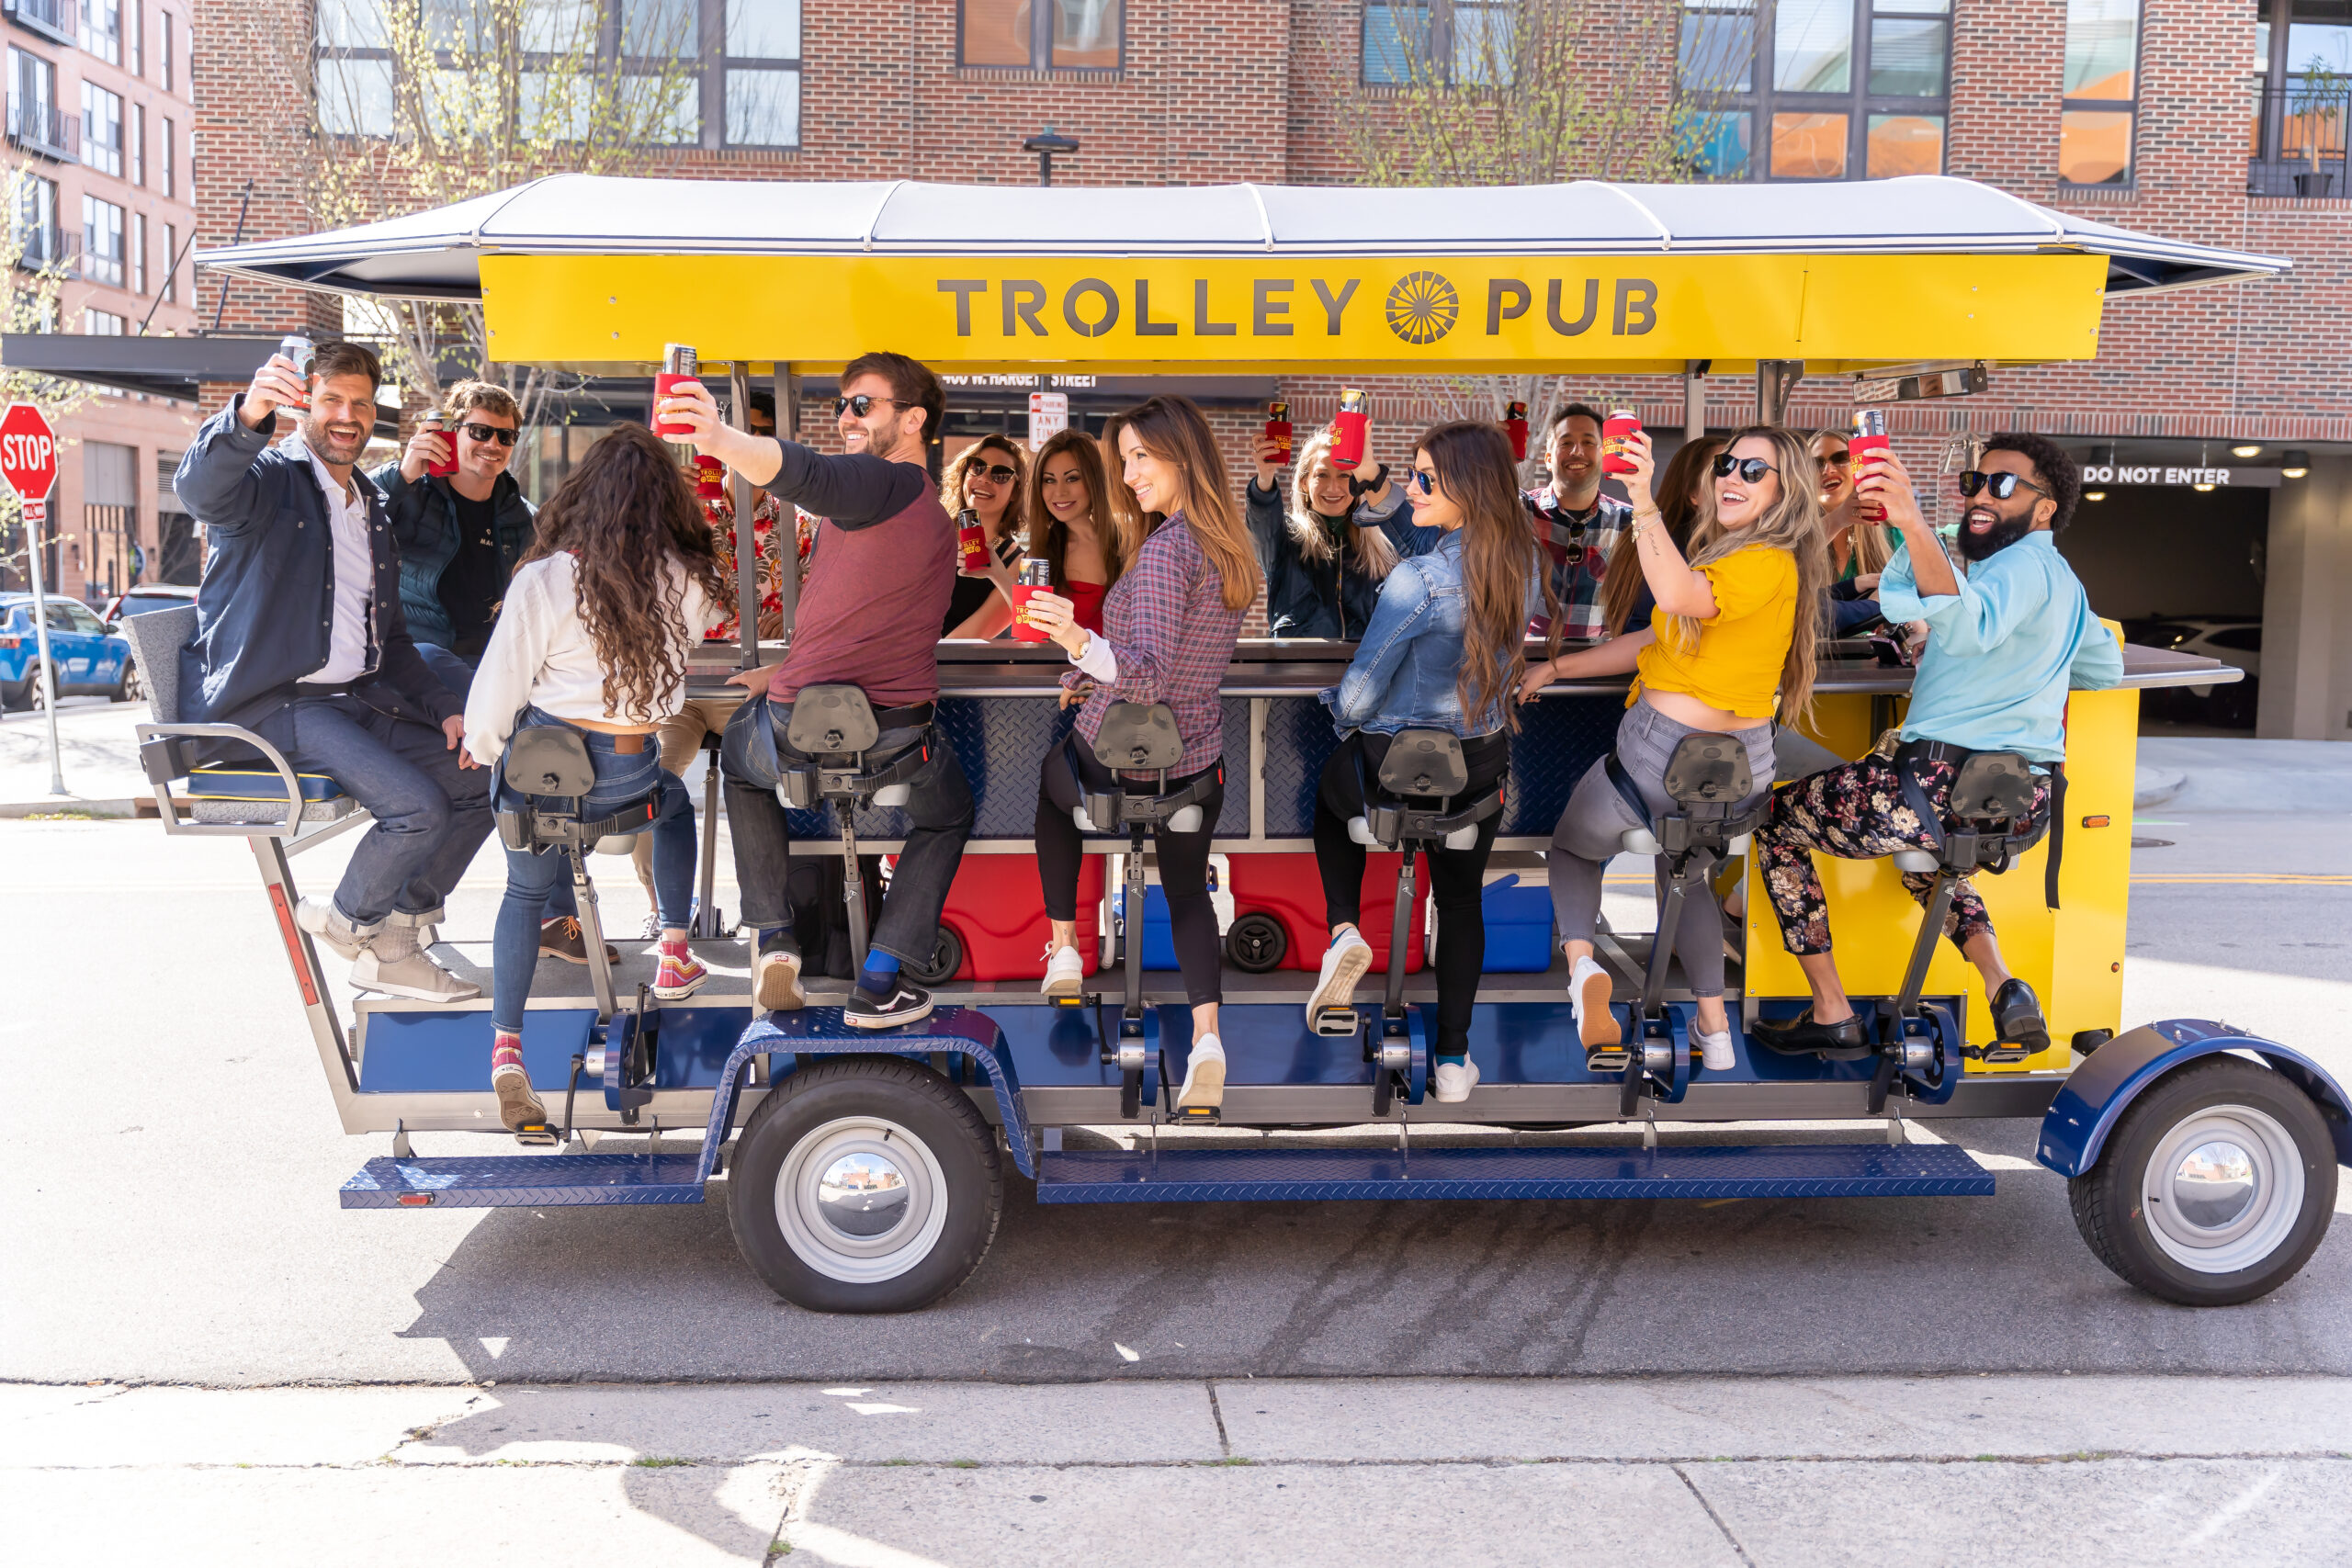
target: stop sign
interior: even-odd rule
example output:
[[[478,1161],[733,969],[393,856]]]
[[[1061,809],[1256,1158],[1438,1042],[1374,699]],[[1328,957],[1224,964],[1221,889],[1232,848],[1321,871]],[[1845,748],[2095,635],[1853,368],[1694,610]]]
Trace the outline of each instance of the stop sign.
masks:
[[[57,481],[58,467],[54,433],[45,416],[32,404],[20,402],[10,405],[0,418],[0,473],[24,501],[45,502]]]

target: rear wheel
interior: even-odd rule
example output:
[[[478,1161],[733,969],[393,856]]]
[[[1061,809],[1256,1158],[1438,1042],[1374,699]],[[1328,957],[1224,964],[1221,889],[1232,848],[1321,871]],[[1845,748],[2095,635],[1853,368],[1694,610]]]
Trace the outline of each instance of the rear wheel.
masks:
[[[2186,1305],[2232,1305],[2265,1295],[2294,1277],[2325,1235],[2335,1205],[2338,1172],[2329,1132],[2312,1100],[2279,1074],[2238,1057],[2202,1058],[2166,1076],[2143,1093],[2119,1119],[2097,1167],[2069,1182],[2070,1201],[2079,1229],[2095,1254],[2122,1279],[2153,1294]]]
[[[40,711],[49,707],[61,689],[55,668],[53,664],[40,667],[27,682],[28,704],[33,711]]]
[[[939,926],[937,940],[930,962],[922,964],[907,964],[902,965],[905,972],[916,983],[927,986],[938,985],[954,978],[964,964],[966,953],[963,942],[953,928],[943,921]]]
[[[143,701],[145,697],[143,682],[139,673],[135,659],[126,657],[117,683],[110,693],[110,701],[118,703]]]
[[[1278,919],[1262,912],[1252,912],[1237,918],[1226,935],[1226,949],[1228,959],[1238,969],[1250,974],[1270,973],[1280,966],[1287,952],[1287,932]]]
[[[965,1094],[924,1065],[892,1058],[859,1057],[821,1062],[782,1077],[746,1124],[728,1168],[728,1213],[739,1250],[755,1272],[786,1300],[809,1310],[848,1313],[899,1312],[923,1307],[948,1294],[975,1271],[993,1239],[1002,1201],[1001,1162],[989,1129]]]

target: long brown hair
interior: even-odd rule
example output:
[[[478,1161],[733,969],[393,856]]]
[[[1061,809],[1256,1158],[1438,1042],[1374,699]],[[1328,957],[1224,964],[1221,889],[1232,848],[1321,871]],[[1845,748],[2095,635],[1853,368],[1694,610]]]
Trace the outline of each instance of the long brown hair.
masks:
[[[1528,623],[1531,579],[1541,583],[1548,615],[1554,608],[1543,549],[1528,524],[1510,442],[1492,423],[1466,421],[1435,425],[1418,438],[1417,450],[1428,453],[1437,485],[1462,513],[1464,629],[1455,694],[1465,724],[1479,722],[1499,704],[1507,730],[1518,728],[1517,703],[1506,700],[1521,675],[1521,653]]]
[[[1339,523],[1359,569],[1374,581],[1385,580],[1398,558],[1387,536],[1377,527],[1363,527],[1354,522],[1358,502],[1351,497],[1348,511],[1337,519],[1317,512],[1312,503],[1311,472],[1317,461],[1327,457],[1338,432],[1329,424],[1317,432],[1297,453],[1294,467],[1287,526],[1303,560],[1316,565],[1329,561],[1335,554],[1330,525]]]
[[[1029,554],[1049,562],[1051,586],[1057,594],[1065,592],[1069,581],[1066,565],[1070,529],[1046,506],[1043,493],[1046,467],[1057,457],[1068,456],[1078,464],[1080,480],[1087,488],[1097,543],[1106,570],[1105,591],[1115,582],[1125,568],[1119,530],[1113,522],[1102,455],[1095,439],[1076,429],[1064,429],[1048,439],[1036,457],[1027,491],[1027,535]]]
[[[1028,455],[1004,435],[990,433],[967,446],[948,464],[943,476],[940,495],[941,503],[952,519],[967,507],[964,487],[970,469],[980,465],[982,455],[992,449],[1003,452],[1015,475],[1001,517],[1007,533],[1019,530],[1023,525],[1025,493],[1028,488]]]
[[[1659,473],[1652,490],[1663,524],[1678,549],[1687,548],[1700,503],[1693,498],[1706,479],[1708,461],[1725,446],[1721,437],[1703,436],[1685,442]],[[1606,636],[1622,635],[1645,582],[1631,528],[1623,531],[1608,557],[1603,580],[1602,613]]]
[[[1243,610],[1257,598],[1262,581],[1254,547],[1232,498],[1229,474],[1205,415],[1191,400],[1176,395],[1154,396],[1123,414],[1121,429],[1133,431],[1143,449],[1182,472],[1186,493],[1184,518],[1220,579],[1223,604],[1229,610]],[[1124,558],[1132,561],[1148,536],[1165,521],[1164,513],[1145,513],[1124,481],[1112,487]]]
[[[534,537],[517,565],[569,551],[573,555],[577,609],[604,671],[603,695],[607,714],[650,723],[654,700],[682,684],[686,673],[684,649],[693,628],[683,628],[684,584],[693,581],[715,606],[727,604],[729,587],[718,569],[711,530],[671,447],[642,425],[624,423],[590,446],[537,515]]]
[[[1749,548],[1779,548],[1792,555],[1798,575],[1792,637],[1779,689],[1778,718],[1792,725],[1809,713],[1816,665],[1821,605],[1829,579],[1815,465],[1806,438],[1781,426],[1752,425],[1731,434],[1723,449],[1729,453],[1743,440],[1760,437],[1772,445],[1781,496],[1754,525],[1726,530],[1716,518],[1715,485],[1705,485],[1686,555],[1694,570]],[[1666,633],[1685,649],[1697,648],[1702,626],[1688,615],[1670,619]]]

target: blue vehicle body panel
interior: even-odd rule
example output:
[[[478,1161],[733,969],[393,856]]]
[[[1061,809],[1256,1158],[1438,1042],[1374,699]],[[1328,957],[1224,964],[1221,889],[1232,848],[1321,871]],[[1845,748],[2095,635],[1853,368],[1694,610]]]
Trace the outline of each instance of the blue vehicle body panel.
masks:
[[[698,1155],[679,1153],[652,1156],[607,1154],[484,1156],[381,1157],[372,1159],[341,1189],[341,1206],[345,1209],[596,1206],[701,1203],[704,1200],[704,1179]]]
[[[1395,1150],[1169,1150],[1047,1152],[1041,1159],[1036,1197],[1045,1203],[1351,1200],[1689,1199],[1902,1196],[1987,1196],[1995,1191],[1994,1176],[1955,1145],[1844,1145],[1632,1148],[1444,1148],[1402,1154]]]
[[[2067,1078],[2045,1116],[2036,1153],[2040,1163],[2071,1179],[2095,1166],[2116,1121],[2143,1090],[2172,1070],[2200,1057],[2222,1053],[2251,1052],[2313,1099],[2329,1126],[2339,1163],[2352,1167],[2352,1100],[2322,1066],[2298,1051],[2211,1021],[2170,1020],[2132,1030],[2103,1044]]]

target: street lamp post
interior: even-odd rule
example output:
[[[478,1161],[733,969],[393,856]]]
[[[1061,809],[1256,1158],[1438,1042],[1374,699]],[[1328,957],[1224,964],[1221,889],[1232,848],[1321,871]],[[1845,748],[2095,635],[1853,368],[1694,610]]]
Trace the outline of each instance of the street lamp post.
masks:
[[[1052,183],[1052,160],[1056,154],[1074,155],[1080,149],[1080,144],[1076,140],[1057,134],[1049,125],[1043,133],[1026,138],[1023,144],[1023,151],[1038,154],[1041,186],[1050,186]]]

